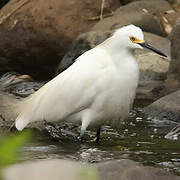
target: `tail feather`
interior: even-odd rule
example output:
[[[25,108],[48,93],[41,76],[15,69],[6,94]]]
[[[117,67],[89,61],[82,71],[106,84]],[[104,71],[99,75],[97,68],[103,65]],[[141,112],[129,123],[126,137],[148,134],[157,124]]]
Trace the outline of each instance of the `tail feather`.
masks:
[[[15,126],[17,129],[17,130],[21,131],[26,127],[29,122],[26,120],[20,117],[18,118],[17,118],[15,122]]]
[[[22,117],[21,113],[25,108],[27,104],[27,98],[26,98],[22,100],[17,99],[15,96],[11,95],[8,94],[1,91],[0,92],[0,116],[6,121],[15,121],[16,119],[15,125],[17,129],[21,131],[28,123],[28,121],[23,118]]]
[[[21,102],[21,101],[17,99],[12,95],[10,95],[6,93],[0,91],[0,114],[3,118],[4,119],[8,121],[14,121],[14,118],[15,120],[18,114],[20,109],[19,105]]]

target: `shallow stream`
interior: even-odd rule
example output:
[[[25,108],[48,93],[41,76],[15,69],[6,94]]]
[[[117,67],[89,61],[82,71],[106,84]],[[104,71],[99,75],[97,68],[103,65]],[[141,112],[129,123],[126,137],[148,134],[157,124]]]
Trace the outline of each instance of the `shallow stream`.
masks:
[[[116,159],[131,159],[144,164],[156,167],[161,167],[178,175],[180,175],[180,141],[166,140],[164,136],[174,125],[174,123],[170,122],[161,123],[159,120],[152,120],[144,117],[142,113],[140,108],[136,108],[136,109],[132,111],[129,118],[121,127],[118,131],[113,129],[109,126],[104,126],[102,130],[100,143],[98,146],[94,141],[96,133],[92,131],[87,131],[86,134],[85,141],[82,143],[77,142],[73,137],[74,134],[78,134],[79,128],[73,128],[70,126],[64,125],[61,136],[58,131],[63,127],[57,125],[56,128],[48,126],[48,131],[52,131],[50,134],[46,133],[42,133],[36,132],[33,141],[29,143],[24,147],[23,152],[23,160],[42,159],[50,159],[54,158],[65,159],[71,159],[79,161],[94,163],[99,162]]]

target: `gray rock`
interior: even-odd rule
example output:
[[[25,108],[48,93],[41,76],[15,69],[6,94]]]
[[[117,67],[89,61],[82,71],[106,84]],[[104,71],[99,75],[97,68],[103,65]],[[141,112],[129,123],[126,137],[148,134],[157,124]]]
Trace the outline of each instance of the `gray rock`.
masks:
[[[161,98],[143,109],[143,112],[148,116],[155,120],[157,120],[157,122],[161,122],[166,121],[164,122],[171,121],[180,122],[180,90],[178,91],[177,91]]]
[[[172,9],[168,2],[167,2],[163,0],[152,0],[150,1],[144,0],[142,1],[136,1],[128,4],[117,9],[112,17],[106,18],[96,24],[92,29],[93,31],[102,30],[104,31],[116,29],[125,25],[129,24],[133,24],[141,27],[144,31],[149,32],[151,32],[160,35],[165,36],[166,34],[161,24],[159,19],[159,15],[164,13],[166,11]]]
[[[48,160],[32,162],[27,162],[9,167],[4,170],[3,175],[3,180],[47,180],[51,179],[56,180],[77,180],[81,178],[80,176],[81,168],[83,167],[82,163],[64,160],[59,160],[55,159],[57,160]],[[84,169],[86,166],[88,165],[84,165]]]
[[[164,179],[169,180],[177,180],[180,178],[176,176],[170,174],[164,170],[147,166],[145,167],[131,160],[121,159],[123,160],[112,161],[101,163],[99,163],[98,168],[100,175],[101,179],[104,180],[160,180]]]
[[[151,51],[147,50],[143,49],[145,50],[138,50],[135,52],[137,60],[139,65],[140,71],[140,81],[144,81],[161,80],[165,80],[168,70],[169,66],[169,62],[167,59],[167,61],[162,57],[156,54]],[[155,47],[163,52],[167,55],[170,56],[170,41],[166,38],[160,37],[162,36],[155,35],[151,33],[144,33],[145,35],[145,40],[154,47]],[[167,58],[170,59],[170,57]]]
[[[7,93],[12,94],[18,97],[26,97],[38,90],[41,87],[46,83],[44,82],[36,82],[28,75],[22,75],[18,73],[14,72],[8,72],[4,74],[0,77],[0,90]]]
[[[93,165],[77,162],[66,160],[61,160],[56,159],[52,160],[40,160],[32,162],[27,162],[11,166],[3,170],[3,180],[47,180],[51,179],[56,180],[64,179],[71,180],[87,179],[98,180],[143,180],[160,180],[164,179],[169,180],[179,180],[179,176],[172,175],[164,170],[156,168],[149,167],[145,167],[133,161],[129,160],[122,160],[112,161],[100,163]]]
[[[154,80],[150,81],[140,81],[138,87],[136,91],[136,95],[135,100],[138,102],[142,101],[145,102],[153,102],[163,96],[167,93],[165,90],[165,85],[164,81],[159,81]]]
[[[167,82],[166,84],[169,91],[173,91],[179,89],[180,87],[180,18],[179,18],[175,26],[171,35],[171,54],[172,60],[170,64],[170,68],[169,69]]]

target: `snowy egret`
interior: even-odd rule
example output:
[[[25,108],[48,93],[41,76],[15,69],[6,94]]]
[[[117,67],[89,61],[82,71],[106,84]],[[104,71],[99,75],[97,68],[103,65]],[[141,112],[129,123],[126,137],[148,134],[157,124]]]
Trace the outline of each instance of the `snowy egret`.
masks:
[[[47,83],[31,96],[21,103],[20,107],[21,110],[16,120],[15,125],[18,130],[22,130],[28,123],[36,121],[42,121],[53,122],[62,121],[81,122],[80,138],[82,138],[88,125],[93,125],[97,127],[97,142],[99,141],[100,133],[100,126],[109,120],[114,126],[118,127],[120,121],[128,117],[129,111],[132,106],[139,78],[139,68],[133,53],[134,49],[145,47],[165,57],[166,55],[146,43],[145,44],[143,32],[140,28],[133,25],[128,25],[117,30],[112,36],[96,47],[86,52],[77,59],[75,63],[66,70]]]

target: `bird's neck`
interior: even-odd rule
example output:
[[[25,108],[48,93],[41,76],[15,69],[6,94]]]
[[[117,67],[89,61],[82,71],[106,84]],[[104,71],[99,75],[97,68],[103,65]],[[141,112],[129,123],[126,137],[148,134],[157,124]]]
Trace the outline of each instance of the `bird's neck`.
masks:
[[[123,55],[124,54],[128,54],[133,56],[133,52],[130,48],[126,48],[123,42],[112,39],[115,37],[111,37],[109,38],[99,45],[97,45],[101,48],[107,49],[105,50],[112,54],[119,54]]]
[[[115,64],[118,65],[122,65],[122,62],[132,61],[132,62],[136,61],[133,50],[124,47],[124,44],[119,43],[121,42],[113,41],[112,37],[108,39],[101,44],[100,43],[99,47],[104,49],[109,55],[113,57],[114,58],[112,58]]]

